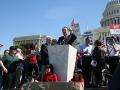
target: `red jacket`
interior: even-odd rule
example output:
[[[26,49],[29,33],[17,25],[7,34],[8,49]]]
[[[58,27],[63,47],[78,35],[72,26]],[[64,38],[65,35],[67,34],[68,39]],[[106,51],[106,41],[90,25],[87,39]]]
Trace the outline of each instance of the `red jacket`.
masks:
[[[37,63],[37,59],[35,54],[34,54],[32,55],[31,55],[29,59],[30,61],[29,60],[30,64],[36,64]]]
[[[58,80],[58,78],[56,74],[54,73],[46,73],[48,74],[44,74],[43,77],[43,81],[50,82],[57,82]]]

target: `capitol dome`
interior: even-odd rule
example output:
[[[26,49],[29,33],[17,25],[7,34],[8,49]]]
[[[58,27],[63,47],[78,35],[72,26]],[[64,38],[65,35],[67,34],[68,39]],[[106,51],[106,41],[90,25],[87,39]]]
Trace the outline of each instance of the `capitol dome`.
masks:
[[[113,25],[120,24],[120,0],[109,0],[105,9],[103,13],[103,18],[102,18],[100,23],[102,27],[105,27],[110,25],[111,24],[115,24]]]

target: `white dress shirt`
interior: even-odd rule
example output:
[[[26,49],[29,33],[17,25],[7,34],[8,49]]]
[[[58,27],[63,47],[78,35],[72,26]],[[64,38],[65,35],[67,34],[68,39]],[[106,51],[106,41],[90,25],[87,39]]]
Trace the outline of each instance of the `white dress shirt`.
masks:
[[[88,45],[84,44],[80,46],[80,52],[87,52],[83,55],[91,56],[93,48],[93,46],[89,44]]]

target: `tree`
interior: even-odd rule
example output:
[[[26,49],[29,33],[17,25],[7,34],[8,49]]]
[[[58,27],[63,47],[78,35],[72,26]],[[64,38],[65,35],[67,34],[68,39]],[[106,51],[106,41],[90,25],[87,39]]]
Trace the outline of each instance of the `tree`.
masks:
[[[57,40],[55,39],[52,40],[52,45],[53,45],[57,44]]]

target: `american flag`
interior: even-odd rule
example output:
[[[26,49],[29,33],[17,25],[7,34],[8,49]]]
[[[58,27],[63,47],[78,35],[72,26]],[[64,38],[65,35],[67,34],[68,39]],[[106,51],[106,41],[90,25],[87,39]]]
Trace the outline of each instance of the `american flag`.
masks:
[[[102,41],[101,48],[107,48],[106,44],[107,43],[103,42]]]

